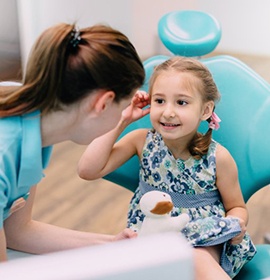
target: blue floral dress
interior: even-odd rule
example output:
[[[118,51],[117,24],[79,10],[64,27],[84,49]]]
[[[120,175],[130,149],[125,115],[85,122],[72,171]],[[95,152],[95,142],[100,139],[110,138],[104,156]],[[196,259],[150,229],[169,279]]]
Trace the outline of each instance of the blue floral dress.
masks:
[[[144,193],[153,190],[158,190],[166,192],[171,195],[174,205],[172,216],[176,216],[182,213],[187,213],[190,217],[190,221],[182,231],[190,244],[195,247],[204,246],[211,246],[223,244],[223,248],[221,257],[220,264],[230,277],[234,277],[240,270],[245,263],[252,259],[256,252],[256,250],[247,232],[241,244],[231,245],[229,240],[241,232],[241,228],[237,219],[230,217],[225,217],[225,210],[215,183],[216,181],[216,160],[215,156],[218,143],[212,140],[207,154],[198,160],[192,157],[186,160],[176,159],[174,157],[165,144],[160,134],[154,131],[150,130],[147,135],[141,158],[140,179],[139,186],[135,192],[130,204],[128,216],[128,227],[138,232],[145,215],[140,210],[139,203],[140,199]]]

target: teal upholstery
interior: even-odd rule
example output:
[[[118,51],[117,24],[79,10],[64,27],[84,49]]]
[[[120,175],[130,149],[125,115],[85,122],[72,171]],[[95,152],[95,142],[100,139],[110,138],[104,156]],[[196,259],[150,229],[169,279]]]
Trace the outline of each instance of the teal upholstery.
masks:
[[[219,142],[228,149],[234,158],[238,167],[240,184],[246,202],[256,192],[270,183],[270,166],[269,162],[270,150],[270,85],[261,77],[246,65],[237,59],[229,56],[218,56],[200,60],[210,69],[221,95],[221,101],[217,104],[216,111],[222,121],[219,131],[213,131],[213,138]],[[254,258],[241,270],[239,275],[234,279],[249,280],[257,280],[270,277],[270,245],[265,244],[257,245],[258,252]],[[138,178],[139,164],[138,160],[135,156],[127,163],[107,176],[105,178],[133,191],[138,187]],[[170,57],[158,55],[150,58],[144,62],[146,74],[146,81],[142,89],[147,90],[149,78],[155,66]],[[173,19],[171,25],[165,22],[166,28],[170,26],[174,27],[169,31],[167,31],[168,39],[165,43],[169,50],[174,50],[177,39],[177,33],[173,33],[174,30],[180,30],[174,26],[178,22]],[[124,134],[133,129],[144,127],[151,127],[149,115],[129,126],[124,132]],[[200,131],[204,132],[207,130],[206,123],[200,126]],[[181,54],[180,50],[176,50],[174,54]]]
[[[257,250],[257,253],[253,259],[248,263],[244,266],[244,267],[234,279],[235,280],[255,280],[270,279],[270,270],[269,266],[270,262],[270,245],[262,244],[256,246]]]
[[[245,200],[246,201],[257,191],[270,183],[270,166],[269,162],[270,148],[270,129],[269,125],[270,115],[270,86],[258,75],[248,67],[239,61],[231,57],[221,57],[208,59],[204,61],[212,73],[222,96],[222,98],[216,109],[217,113],[222,120],[220,130],[214,132],[214,138],[225,146],[232,154],[236,162],[238,167],[240,183]],[[244,267],[235,279],[244,280],[259,280],[270,276],[270,245],[256,245],[258,251],[253,260]]]

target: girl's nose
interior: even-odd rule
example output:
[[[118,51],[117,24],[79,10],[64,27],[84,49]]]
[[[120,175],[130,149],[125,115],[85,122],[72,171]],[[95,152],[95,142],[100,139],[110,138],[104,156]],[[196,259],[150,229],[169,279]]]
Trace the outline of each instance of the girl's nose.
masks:
[[[169,105],[167,106],[166,107],[164,111],[163,114],[166,118],[174,118],[175,116],[175,112],[173,106]]]

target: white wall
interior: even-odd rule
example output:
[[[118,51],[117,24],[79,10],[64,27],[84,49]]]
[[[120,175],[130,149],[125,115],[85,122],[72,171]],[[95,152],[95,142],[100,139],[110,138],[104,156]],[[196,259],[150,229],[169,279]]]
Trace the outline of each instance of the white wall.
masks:
[[[131,13],[130,6],[131,8],[130,2],[125,0],[112,0],[114,1],[102,0],[97,1],[95,0],[17,0],[18,8],[20,32],[21,48],[23,63],[23,65],[34,41],[43,30],[52,25],[61,22],[73,23],[76,22],[80,28],[88,25],[92,25],[96,23],[104,23],[111,24],[113,27],[120,28],[126,33],[130,31],[132,22],[129,20]]]
[[[0,20],[0,49],[1,53],[13,55],[17,55],[20,51],[19,42],[19,35],[18,26],[17,13],[16,0],[1,0],[0,3],[0,9],[1,13]]]
[[[189,9],[201,10],[213,14],[221,23],[223,32],[221,41],[216,50],[227,53],[231,52],[262,55],[270,55],[270,31],[268,31],[270,26],[270,0],[217,0],[123,0],[17,0],[18,4],[21,47],[22,58],[24,63],[32,45],[37,36],[46,28],[51,25],[62,21],[71,22],[78,21],[78,25],[82,27],[87,25],[91,25],[97,23],[106,23],[118,29],[127,35],[135,46],[142,59],[144,59],[156,54],[167,54],[168,52],[162,45],[157,36],[157,24],[162,15],[174,10]]]
[[[126,34],[134,44],[142,58],[151,56],[154,52],[158,52],[161,46],[158,42],[157,33],[157,23],[160,17],[167,12],[179,9],[193,9],[195,0],[185,1],[187,0],[170,0],[169,2],[165,0],[72,0],[17,0],[18,5],[22,60],[24,65],[27,56],[34,41],[41,32],[49,26],[62,21],[71,22],[78,21],[78,25],[81,27],[98,23],[106,23]]]
[[[196,4],[197,0],[143,0],[133,0],[132,15],[132,31],[130,35],[133,42],[140,55],[143,59],[147,58],[155,54],[159,54],[161,53],[165,54],[169,52],[162,44],[158,37],[157,28],[158,22],[161,17],[167,13],[173,11],[177,10],[192,9],[196,9]]]
[[[197,8],[202,11],[208,12],[214,15],[220,22],[222,26],[222,38],[217,48],[217,50],[224,52],[242,53],[249,54],[270,56],[270,0],[197,0]]]

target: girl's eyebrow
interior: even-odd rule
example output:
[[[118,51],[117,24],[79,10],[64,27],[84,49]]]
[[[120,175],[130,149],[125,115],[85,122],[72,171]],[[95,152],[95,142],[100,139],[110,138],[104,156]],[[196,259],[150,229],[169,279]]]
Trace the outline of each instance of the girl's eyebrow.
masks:
[[[191,97],[189,95],[182,93],[176,93],[175,95],[179,97]],[[157,95],[160,96],[158,95],[163,96],[167,96],[167,94],[166,93],[156,92],[151,94],[153,95]]]
[[[192,98],[192,96],[185,94],[181,94],[183,93],[176,95],[181,98]]]
[[[177,93],[176,96],[178,98],[188,99],[192,99],[193,97],[187,94],[183,93]],[[155,98],[160,97],[166,97],[166,94],[165,93],[155,92],[157,93],[152,93],[151,96],[153,97],[157,97]]]
[[[153,96],[166,96],[166,94],[157,92],[150,94]]]

